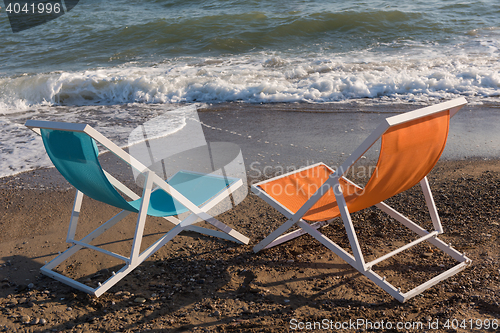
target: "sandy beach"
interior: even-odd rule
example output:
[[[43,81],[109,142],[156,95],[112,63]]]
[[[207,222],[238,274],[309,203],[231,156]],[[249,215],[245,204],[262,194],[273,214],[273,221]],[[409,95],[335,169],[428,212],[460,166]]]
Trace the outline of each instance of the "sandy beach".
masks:
[[[9,332],[277,332],[294,331],[294,323],[319,322],[325,319],[340,323],[359,320],[423,325],[423,330],[406,329],[385,331],[465,332],[470,330],[451,326],[453,319],[484,332],[486,320],[496,320],[500,324],[499,215],[500,164],[498,157],[500,138],[495,126],[500,116],[494,106],[464,107],[451,122],[449,140],[442,159],[430,174],[429,179],[445,231],[441,238],[472,258],[470,267],[402,305],[308,235],[277,247],[254,254],[251,248],[284,221],[283,216],[251,193],[234,209],[216,217],[251,238],[250,245],[241,245],[193,233],[182,233],[104,295],[97,299],[40,274],[39,268],[69,246],[65,239],[75,191],[54,169],[39,169],[0,179],[0,329]],[[199,112],[206,140],[236,143],[242,148],[249,184],[278,174],[288,167],[294,168],[319,162],[334,166],[339,165],[386,116],[414,109],[414,106],[380,106],[348,105],[344,107],[309,104],[273,104],[253,105],[233,103],[212,106]],[[422,244],[382,264],[380,269],[390,282],[399,286],[405,291],[451,266],[455,263],[428,245]],[[368,257],[379,255],[416,238],[378,210],[371,208],[355,214],[353,219],[359,231],[360,242]],[[70,262],[64,272],[93,284],[117,268],[118,262],[87,251]],[[391,199],[387,202],[425,227],[431,225],[421,191],[416,187]],[[84,235],[119,211],[86,197],[82,210],[80,235]],[[135,218],[130,216],[111,233],[101,236],[95,242],[119,253],[129,247]],[[143,248],[172,227],[164,219],[148,218]],[[104,154],[103,167],[116,169],[114,175],[127,183],[133,182],[130,171],[118,165],[114,157]],[[321,230],[344,247],[348,244],[341,224],[337,221]],[[373,151],[361,162],[368,165],[376,163],[377,152]],[[363,325],[345,332],[371,331]],[[307,112],[315,112],[315,117],[306,117]]]

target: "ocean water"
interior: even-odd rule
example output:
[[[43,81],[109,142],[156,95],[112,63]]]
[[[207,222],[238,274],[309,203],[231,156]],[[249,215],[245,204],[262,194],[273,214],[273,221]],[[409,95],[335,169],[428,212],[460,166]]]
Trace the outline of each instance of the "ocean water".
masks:
[[[465,95],[471,104],[500,103],[500,3],[496,0],[474,1],[411,1],[267,0],[192,0],[120,0],[106,1],[86,0],[58,19],[18,33],[12,33],[4,11],[0,16],[0,146],[1,152],[0,165],[3,175],[46,164],[30,154],[36,141],[26,134],[21,122],[28,117],[51,118],[70,121],[82,120],[87,112],[103,112],[103,122],[116,124],[125,119],[138,119],[161,108],[171,109],[180,103],[210,103],[229,102],[256,103],[289,102],[324,103],[348,103],[361,100],[366,103],[408,103],[423,104]]]

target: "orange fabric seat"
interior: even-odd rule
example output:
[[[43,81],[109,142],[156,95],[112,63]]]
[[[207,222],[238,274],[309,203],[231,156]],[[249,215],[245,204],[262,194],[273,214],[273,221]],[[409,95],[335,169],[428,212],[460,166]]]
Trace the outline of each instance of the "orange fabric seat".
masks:
[[[433,168],[442,154],[448,135],[450,115],[448,110],[394,126],[387,130],[381,137],[381,146],[379,158],[374,172],[364,189],[354,185],[341,178],[340,183],[349,212],[352,213],[370,207],[412,187],[421,181]],[[297,212],[303,205],[320,187],[333,172],[322,164],[260,185],[261,189],[293,213]],[[302,218],[308,221],[327,221],[340,215],[332,187]]]

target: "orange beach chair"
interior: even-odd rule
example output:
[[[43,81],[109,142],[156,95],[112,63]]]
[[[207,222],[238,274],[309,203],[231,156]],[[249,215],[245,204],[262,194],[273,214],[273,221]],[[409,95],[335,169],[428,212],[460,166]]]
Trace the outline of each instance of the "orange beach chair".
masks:
[[[463,97],[454,100],[387,118],[375,130],[338,169],[334,170],[322,163],[317,164],[252,185],[252,191],[287,217],[287,221],[253,248],[255,252],[275,246],[307,233],[324,245],[399,301],[404,302],[441,281],[461,271],[471,263],[470,259],[447,244],[437,237],[443,230],[426,176],[436,164],[444,149],[448,135],[449,121],[467,102]],[[459,262],[457,265],[404,294],[391,284],[372,270],[375,265],[423,241],[429,242]],[[365,262],[350,214],[372,206],[377,207],[420,236],[417,240],[413,241],[370,262]],[[383,202],[383,201],[420,183],[434,228],[434,231],[427,231]],[[381,137],[381,148],[375,171],[363,189],[344,177],[349,168]],[[341,218],[346,230],[352,252],[352,255],[317,230],[324,226],[337,217]],[[281,235],[294,225],[301,227],[295,231]]]

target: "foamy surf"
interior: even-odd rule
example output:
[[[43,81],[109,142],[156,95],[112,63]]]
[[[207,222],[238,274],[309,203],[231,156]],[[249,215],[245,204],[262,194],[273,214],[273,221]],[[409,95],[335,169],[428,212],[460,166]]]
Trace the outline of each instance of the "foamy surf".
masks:
[[[23,125],[29,119],[39,119],[64,122],[83,123],[91,125],[122,148],[127,148],[143,141],[145,139],[131,137],[131,133],[146,119],[168,118],[168,122],[163,121],[159,127],[154,127],[154,123],[148,127],[149,135],[148,139],[154,139],[174,133],[182,129],[185,125],[185,112],[193,112],[206,106],[201,104],[179,105],[174,106],[162,104],[150,105],[132,103],[124,105],[70,107],[50,107],[46,106],[26,112],[20,112],[6,116],[0,116],[0,178],[35,169],[53,166],[46,152],[40,137]],[[106,151],[105,147],[100,147],[100,154]]]
[[[336,57],[297,58],[258,54],[251,56],[236,56],[217,59],[196,59],[190,58],[146,66],[131,64],[114,68],[106,68],[77,72],[61,72],[18,76],[0,79],[1,92],[0,107],[4,114],[46,105],[88,105],[136,103],[222,102],[237,101],[254,103],[283,102],[338,102],[369,98],[379,102],[427,102],[432,100],[465,96],[473,103],[500,102],[500,63],[488,55],[476,56],[459,55],[434,58],[408,59],[396,55],[381,57],[381,60],[369,59],[366,53],[363,61]]]

